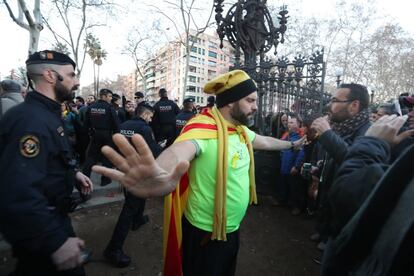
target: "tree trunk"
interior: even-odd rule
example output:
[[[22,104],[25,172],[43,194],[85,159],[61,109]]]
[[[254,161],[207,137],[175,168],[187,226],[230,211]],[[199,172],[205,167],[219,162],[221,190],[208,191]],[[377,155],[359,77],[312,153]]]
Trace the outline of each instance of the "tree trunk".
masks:
[[[97,80],[96,79],[97,85],[97,94],[99,90],[99,85],[100,71],[100,66],[98,65]]]

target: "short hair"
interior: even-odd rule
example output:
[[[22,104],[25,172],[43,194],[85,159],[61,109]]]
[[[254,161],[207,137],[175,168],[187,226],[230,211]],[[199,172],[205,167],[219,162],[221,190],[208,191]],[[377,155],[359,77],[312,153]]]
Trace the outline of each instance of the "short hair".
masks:
[[[85,102],[85,101],[83,97],[79,96],[75,97],[76,100],[79,100],[83,105]]]
[[[100,90],[99,93],[100,97],[105,96],[107,96],[109,94],[113,95],[113,92],[111,90],[104,88]]]
[[[94,99],[95,101],[96,99],[95,95],[91,94],[90,94],[86,97],[93,97]]]
[[[162,97],[168,96],[167,95],[167,90],[165,88],[161,88],[159,91],[159,96]]]
[[[296,119],[298,123],[298,124],[301,128],[302,124],[302,119],[300,115],[299,114],[288,112],[290,113],[285,114],[288,116],[288,120],[289,118],[294,119]]]
[[[137,116],[141,116],[144,112],[148,111],[154,113],[154,108],[147,104],[142,104],[137,107],[136,112]]]
[[[52,64],[30,64],[26,66],[27,70],[27,74],[28,78],[36,82],[40,80],[44,71],[47,70],[51,70],[58,71],[61,66],[62,65]]]
[[[366,87],[362,85],[354,83],[350,83],[348,84],[342,84],[338,87],[341,88],[346,88],[350,90],[348,97],[349,100],[358,100],[360,104],[360,108],[359,111],[363,110],[368,108],[370,100],[368,91]]]

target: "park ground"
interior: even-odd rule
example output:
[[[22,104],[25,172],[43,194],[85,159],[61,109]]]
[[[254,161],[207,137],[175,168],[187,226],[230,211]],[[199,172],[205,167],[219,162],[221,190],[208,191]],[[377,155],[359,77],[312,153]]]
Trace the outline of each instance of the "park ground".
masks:
[[[262,276],[285,276],[304,275],[308,276],[319,275],[320,266],[315,263],[312,259],[320,256],[313,242],[308,239],[313,229],[314,221],[304,216],[293,217],[287,209],[273,205],[270,197],[259,197],[259,206],[250,206],[241,227],[241,241],[236,276],[249,276],[253,275]],[[156,198],[147,201],[146,212],[150,218],[149,223],[141,227],[138,231],[130,232],[125,244],[124,250],[132,259],[131,265],[126,268],[115,268],[104,262],[102,252],[111,235],[122,205],[120,202],[93,208],[82,209],[72,214],[73,224],[78,236],[85,240],[87,247],[93,251],[92,260],[86,267],[87,276],[141,276],[162,275],[162,199]],[[0,254],[0,275],[6,275],[13,269],[14,261],[9,250],[3,250]]]

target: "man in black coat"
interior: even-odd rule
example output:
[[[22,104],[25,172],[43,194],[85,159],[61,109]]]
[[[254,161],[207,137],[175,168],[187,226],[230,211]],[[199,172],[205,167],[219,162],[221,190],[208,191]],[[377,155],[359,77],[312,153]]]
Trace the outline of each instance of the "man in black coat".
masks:
[[[61,102],[73,99],[73,91],[79,87],[79,81],[75,73],[75,62],[67,56],[59,52],[45,50],[32,54],[26,62],[28,76],[34,84],[33,92],[27,94],[25,101],[11,109],[0,122],[0,174],[2,178],[0,186],[0,231],[12,246],[13,254],[17,259],[16,271],[11,275],[35,276],[40,275],[84,275],[82,252],[85,242],[75,236],[68,214],[77,206],[71,195],[75,185],[84,195],[92,191],[92,184],[89,178],[76,170],[76,163],[61,120]]]
[[[112,167],[111,163],[101,154],[101,148],[105,145],[113,145],[112,139],[112,135],[119,132],[119,119],[114,108],[110,103],[112,98],[113,93],[108,89],[101,89],[99,93],[100,95],[100,99],[88,106],[85,118],[85,128],[90,132],[91,139],[85,162],[83,168],[83,173],[88,176],[90,176],[92,166],[96,164],[98,160],[101,160],[102,164],[107,167]],[[111,182],[110,178],[101,177],[101,186],[105,186]]]
[[[183,108],[181,112],[177,115],[175,119],[176,121],[176,136],[174,137],[178,137],[182,129],[192,117],[196,116],[195,115],[193,111],[194,107],[194,99],[192,98],[188,98],[183,101]]]
[[[130,257],[125,254],[122,249],[130,228],[133,230],[137,230],[142,225],[148,222],[148,216],[144,216],[143,214],[145,206],[145,199],[139,198],[124,190],[125,200],[122,210],[120,214],[111,239],[104,252],[105,258],[112,264],[117,267],[125,267],[129,265],[131,261]],[[120,127],[120,133],[130,139],[135,134],[140,134],[146,142],[155,158],[161,153],[162,148],[155,142],[151,127],[149,125],[153,116],[153,107],[142,103],[137,110],[137,117],[123,123]]]
[[[154,105],[154,118],[152,122],[155,137],[157,142],[167,140],[167,147],[174,141],[176,131],[175,124],[175,116],[180,112],[179,108],[175,102],[168,99],[167,91],[163,87],[159,91],[160,100]]]
[[[412,212],[414,205],[414,174],[412,167],[414,160],[414,145],[409,146],[405,151],[394,163],[390,164],[391,147],[396,145],[410,136],[414,134],[414,129],[398,134],[399,130],[407,119],[407,116],[397,117],[393,115],[381,117],[367,132],[364,137],[359,137],[349,150],[345,160],[339,170],[334,184],[335,192],[331,194],[331,202],[336,206],[333,215],[336,219],[336,235],[334,235],[324,256],[322,275],[386,275],[413,275],[412,257],[414,252],[414,219]]]
[[[363,135],[370,126],[368,106],[369,104],[369,95],[366,87],[358,84],[350,83],[352,84],[342,84],[334,93],[330,101],[328,115],[317,119],[312,123],[311,127],[315,129],[319,137],[318,141],[321,146],[326,152],[324,160],[324,164],[321,171],[320,183],[318,193],[320,205],[317,229],[321,237],[321,242],[317,247],[322,250],[328,238],[332,233],[333,224],[335,223],[331,214],[334,207],[329,203],[328,196],[332,188],[332,185],[336,171],[342,163],[348,151],[348,147],[352,144],[356,137]]]

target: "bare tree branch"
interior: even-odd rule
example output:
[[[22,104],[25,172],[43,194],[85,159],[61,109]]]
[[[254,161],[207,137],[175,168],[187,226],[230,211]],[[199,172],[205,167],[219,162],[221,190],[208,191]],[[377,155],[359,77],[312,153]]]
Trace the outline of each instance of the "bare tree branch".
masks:
[[[17,24],[23,28],[27,30],[29,30],[29,25],[25,24],[21,19],[22,19],[19,15],[19,18],[16,18],[13,13],[13,12],[10,7],[7,1],[5,0],[3,0],[5,4],[10,16],[16,24]],[[21,8],[19,3],[19,13],[21,13]]]

